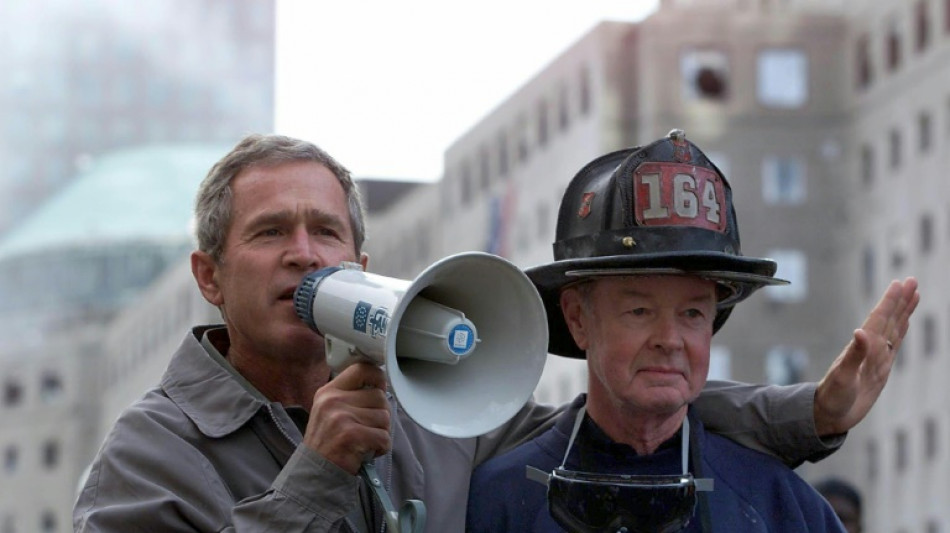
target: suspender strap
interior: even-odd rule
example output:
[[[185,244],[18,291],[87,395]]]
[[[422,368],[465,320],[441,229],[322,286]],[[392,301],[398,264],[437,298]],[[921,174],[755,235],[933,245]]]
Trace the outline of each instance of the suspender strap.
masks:
[[[702,453],[698,430],[695,424],[690,424],[690,435],[692,444],[689,448],[689,452],[691,456],[692,470],[694,477],[698,480],[703,478]],[[698,507],[697,512],[700,521],[701,529],[704,533],[714,533],[712,525],[708,495],[710,489],[704,490],[697,490]]]

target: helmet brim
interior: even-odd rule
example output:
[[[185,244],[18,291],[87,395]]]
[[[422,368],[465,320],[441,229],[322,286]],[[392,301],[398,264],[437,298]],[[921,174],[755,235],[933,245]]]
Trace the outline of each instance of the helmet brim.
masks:
[[[649,254],[609,256],[562,260],[526,269],[526,273],[540,292],[547,313],[549,336],[548,352],[561,356],[584,359],[586,355],[574,342],[560,308],[560,293],[566,286],[588,279],[607,276],[630,275],[686,275],[698,277],[716,282],[728,289],[728,296],[718,302],[719,309],[726,309],[743,300],[761,287],[769,285],[787,285],[788,281],[774,277],[777,266],[773,260],[732,255],[718,252],[703,251],[699,252],[668,252]]]

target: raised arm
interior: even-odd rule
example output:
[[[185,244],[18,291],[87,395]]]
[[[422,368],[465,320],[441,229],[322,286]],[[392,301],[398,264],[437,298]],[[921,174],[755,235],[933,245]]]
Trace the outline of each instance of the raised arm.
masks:
[[[747,447],[772,454],[793,468],[805,461],[817,461],[834,452],[843,443],[844,435],[867,415],[886,383],[897,351],[908,329],[909,320],[919,301],[917,282],[913,277],[902,281],[893,281],[860,328],[855,330],[853,338],[833,363],[819,384],[805,383],[788,386],[765,386],[716,381],[710,381],[694,405],[700,417],[709,429],[732,439]]]
[[[804,383],[786,386],[765,386],[723,381],[709,381],[697,400],[693,404],[693,408],[709,430],[727,437],[749,448],[773,455],[793,468],[806,460],[817,461],[837,450],[843,442],[843,436],[823,440],[815,430],[814,417],[815,383]]]
[[[909,326],[909,319],[920,301],[917,280],[911,277],[901,281],[893,281],[860,328],[854,331],[853,338],[834,362],[817,387],[814,411],[816,429],[821,436],[845,433],[859,423],[868,413],[886,384],[894,360]]]

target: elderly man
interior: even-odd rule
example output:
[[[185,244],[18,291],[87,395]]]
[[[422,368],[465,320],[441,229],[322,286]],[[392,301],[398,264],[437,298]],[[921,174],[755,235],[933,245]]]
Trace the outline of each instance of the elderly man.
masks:
[[[101,447],[74,507],[74,529],[79,532],[196,531],[382,531],[384,514],[373,492],[356,473],[367,456],[376,456],[375,466],[394,501],[421,499],[427,508],[426,532],[462,531],[471,469],[484,460],[541,432],[552,423],[556,410],[531,403],[503,427],[484,437],[454,440],[431,434],[412,421],[388,393],[384,370],[369,364],[353,364],[331,379],[323,339],[296,316],[291,296],[307,273],[346,261],[368,263],[363,251],[364,219],[358,190],[345,167],[311,143],[276,135],[252,135],[242,140],[212,168],[198,190],[195,209],[198,248],[191,256],[192,273],[203,296],[220,310],[224,324],[197,327],[185,333],[160,383],[121,415]],[[852,384],[843,388],[804,386],[790,389],[723,387],[696,402],[709,407],[707,422],[744,437],[747,445],[761,443],[792,463],[829,453],[819,436],[848,430],[877,395],[857,380],[855,368],[843,367],[829,374]],[[759,417],[762,412],[778,413],[778,429]]]
[[[786,283],[773,277],[777,266],[770,260],[741,256],[730,186],[721,173],[679,129],[644,147],[610,153],[586,165],[570,183],[559,211],[554,262],[527,270],[541,292],[548,311],[551,353],[572,357],[587,357],[588,393],[577,398],[552,429],[533,440],[481,465],[473,475],[468,512],[468,532],[637,531],[844,531],[830,506],[786,465],[707,431],[690,406],[706,383],[712,336],[721,327],[734,305],[762,286]],[[899,346],[919,297],[913,278],[893,283],[837,364],[852,364],[853,350],[890,354]]]

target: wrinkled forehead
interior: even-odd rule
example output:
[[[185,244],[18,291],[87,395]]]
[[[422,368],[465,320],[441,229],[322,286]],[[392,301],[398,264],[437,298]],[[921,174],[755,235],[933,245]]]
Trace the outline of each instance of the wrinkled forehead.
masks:
[[[708,299],[714,303],[718,300],[718,284],[714,281],[687,274],[621,274],[619,275],[606,275],[590,277],[567,287],[576,286],[584,291],[591,292],[595,291],[609,299],[624,296],[641,296],[645,298],[666,299],[678,298],[693,299]]]

